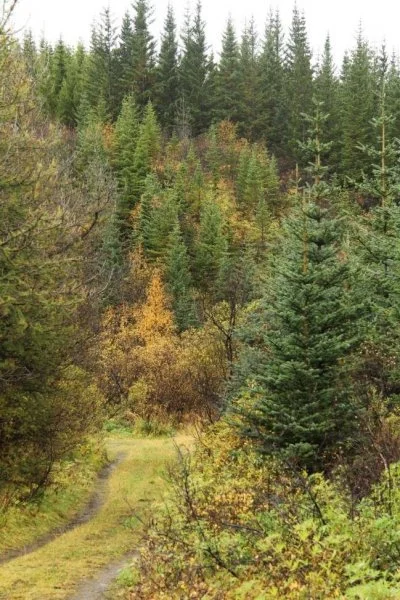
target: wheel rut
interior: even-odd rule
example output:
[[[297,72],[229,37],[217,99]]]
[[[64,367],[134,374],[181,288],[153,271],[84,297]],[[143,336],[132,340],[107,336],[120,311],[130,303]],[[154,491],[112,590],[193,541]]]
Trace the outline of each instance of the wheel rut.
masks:
[[[25,556],[34,552],[68,532],[90,521],[96,516],[103,506],[107,497],[107,487],[109,479],[116,467],[122,462],[125,457],[126,453],[121,452],[113,461],[105,465],[100,471],[97,477],[95,488],[89,500],[84,508],[78,514],[65,524],[42,536],[30,544],[18,549],[8,551],[0,556],[0,566],[20,557]]]

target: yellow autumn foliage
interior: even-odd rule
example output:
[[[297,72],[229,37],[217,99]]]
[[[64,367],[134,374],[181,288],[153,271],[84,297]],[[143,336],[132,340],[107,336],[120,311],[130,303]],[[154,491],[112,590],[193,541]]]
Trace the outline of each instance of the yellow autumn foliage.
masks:
[[[112,410],[125,410],[131,415],[148,419],[154,418],[168,420],[172,419],[180,421],[197,416],[211,417],[215,409],[226,370],[225,358],[223,345],[213,329],[190,330],[181,335],[178,334],[159,270],[155,269],[150,279],[144,302],[135,305],[125,304],[108,309],[103,318],[97,360],[99,382]]]

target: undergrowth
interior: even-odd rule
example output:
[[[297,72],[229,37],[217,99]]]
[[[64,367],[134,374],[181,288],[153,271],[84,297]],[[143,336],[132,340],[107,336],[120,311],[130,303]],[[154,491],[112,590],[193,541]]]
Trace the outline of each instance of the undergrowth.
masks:
[[[400,465],[392,465],[389,482],[387,472],[355,509],[338,478],[330,480],[319,474],[310,476],[303,472],[294,472],[277,460],[261,458],[249,444],[237,438],[227,426],[221,423],[210,429],[198,442],[197,449],[193,455],[181,453],[178,467],[172,471],[170,496],[161,517],[150,526],[130,583],[126,574],[123,579],[130,590],[127,597],[137,600],[207,599],[268,600],[276,598],[290,600],[348,598],[362,600],[382,600],[400,597]]]

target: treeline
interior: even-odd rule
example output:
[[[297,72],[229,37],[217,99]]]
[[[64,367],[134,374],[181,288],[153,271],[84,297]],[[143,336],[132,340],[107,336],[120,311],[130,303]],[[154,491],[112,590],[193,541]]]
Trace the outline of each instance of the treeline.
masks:
[[[306,131],[302,114],[312,112],[312,97],[323,103],[329,116],[324,133],[325,141],[332,141],[328,162],[332,170],[343,178],[358,178],[371,167],[360,146],[374,143],[374,133],[371,122],[379,113],[379,92],[385,82],[388,112],[394,116],[388,128],[393,136],[400,136],[399,106],[400,92],[400,73],[397,56],[389,54],[384,45],[378,52],[370,46],[359,31],[354,48],[346,53],[339,69],[335,67],[332,47],[328,36],[322,55],[317,60],[312,54],[308,38],[305,16],[295,7],[289,32],[285,34],[278,12],[270,13],[264,30],[260,33],[254,20],[250,20],[239,36],[229,19],[223,37],[220,57],[217,61],[210,52],[200,2],[192,14],[187,12],[182,32],[178,33],[172,8],[168,11],[161,39],[155,40],[151,32],[152,7],[148,0],[137,0],[125,15],[121,29],[117,30],[110,10],[106,8],[93,28],[89,51],[79,44],[76,48],[69,47],[61,40],[53,47],[43,39],[37,48],[31,34],[27,34],[23,42],[24,54],[38,86],[46,112],[69,127],[75,127],[91,109],[104,122],[115,122],[121,111],[123,100],[127,95],[133,95],[141,115],[150,100],[164,134],[195,137],[206,132],[212,124],[225,119],[235,123],[240,137],[266,143],[269,151],[278,159],[282,169],[287,170],[304,161],[297,142],[305,140]]]

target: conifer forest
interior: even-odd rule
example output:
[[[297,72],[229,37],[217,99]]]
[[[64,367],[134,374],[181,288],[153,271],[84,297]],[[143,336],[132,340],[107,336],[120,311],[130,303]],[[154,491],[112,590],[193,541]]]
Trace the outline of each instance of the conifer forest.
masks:
[[[106,7],[92,26],[89,45],[51,42],[30,31],[15,32],[12,15],[19,0],[3,0],[0,27],[0,596],[6,600],[49,600],[106,598],[148,600],[253,600],[400,599],[400,58],[387,46],[373,47],[360,28],[340,64],[328,35],[321,55],[312,52],[305,13],[295,4],[290,24],[283,25],[278,10],[271,10],[265,24],[250,18],[241,32],[228,17],[218,54],[213,54],[200,1],[186,11],[182,28],[171,5],[159,36],[153,31],[154,7],[149,0],[133,0],[120,24]],[[84,581],[119,560],[123,570],[109,581],[107,596],[75,595]],[[92,533],[81,542],[85,526],[76,520],[108,467],[108,488],[90,510]],[[137,499],[116,502],[132,474]],[[55,568],[53,542],[66,552]],[[116,523],[101,514],[113,504]],[[66,550],[69,534],[76,541]]]

